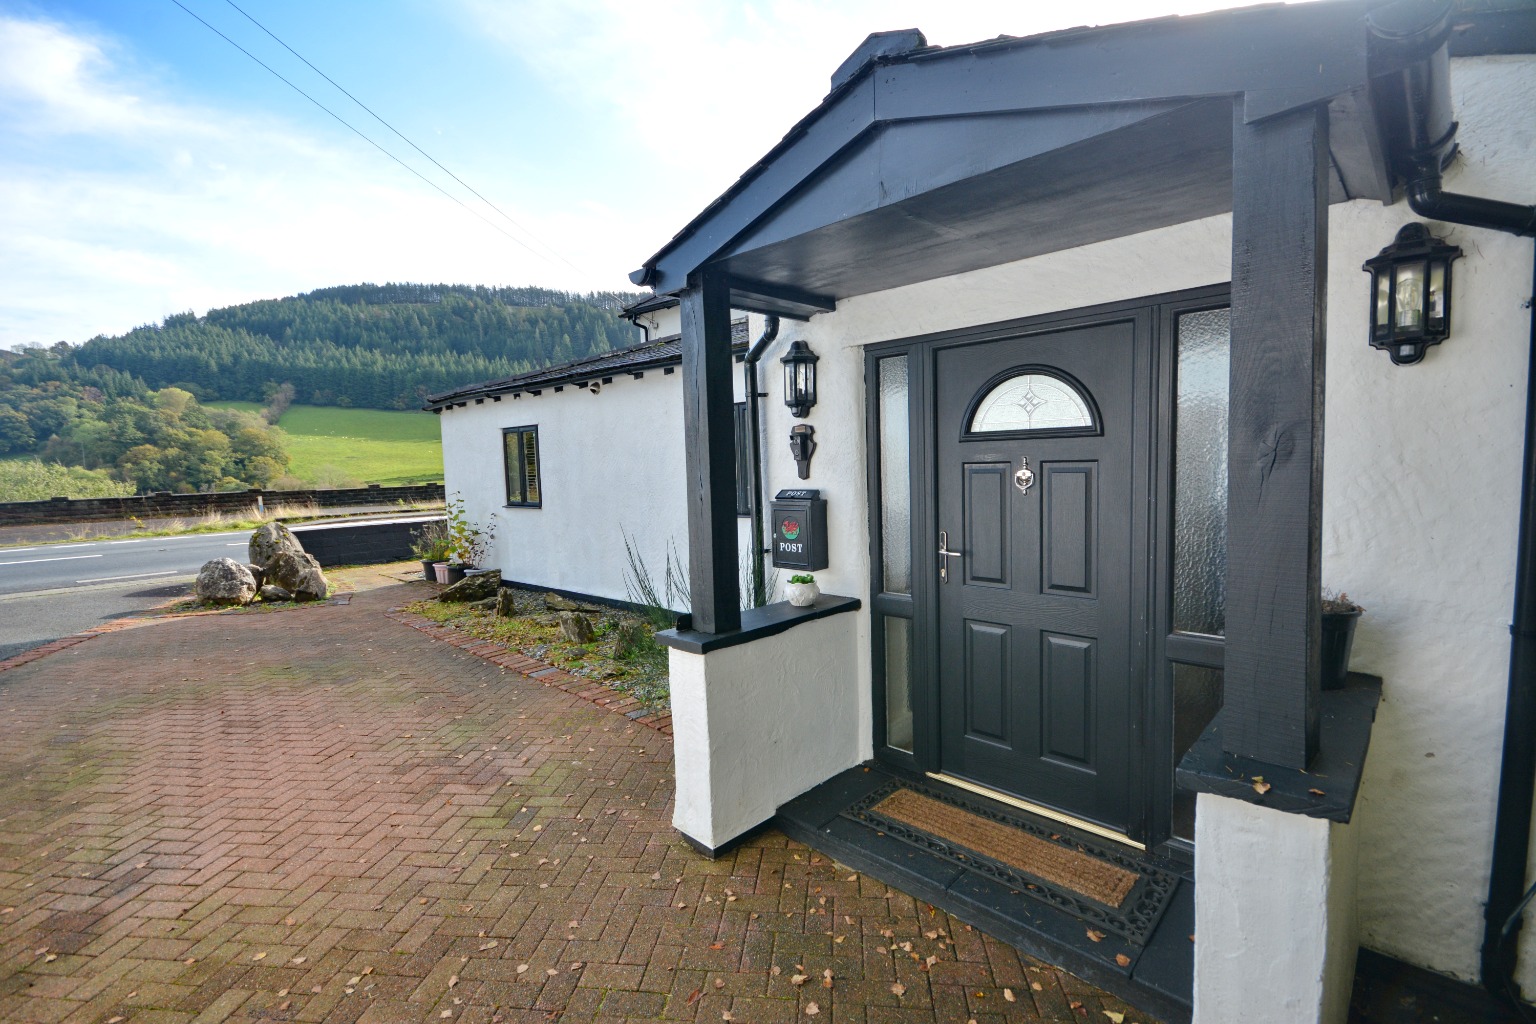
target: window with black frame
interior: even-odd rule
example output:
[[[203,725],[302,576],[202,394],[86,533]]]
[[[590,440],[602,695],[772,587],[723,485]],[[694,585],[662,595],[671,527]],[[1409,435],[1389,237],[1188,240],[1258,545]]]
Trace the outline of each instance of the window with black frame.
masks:
[[[516,507],[541,507],[541,483],[537,426],[506,428],[503,432],[506,491],[506,505]]]
[[[1181,312],[1175,319],[1177,341],[1174,422],[1170,632],[1165,645],[1173,702],[1173,762],[1175,766],[1222,707],[1227,553],[1227,469],[1230,308]],[[1174,788],[1171,831],[1175,839],[1194,842],[1195,794]]]

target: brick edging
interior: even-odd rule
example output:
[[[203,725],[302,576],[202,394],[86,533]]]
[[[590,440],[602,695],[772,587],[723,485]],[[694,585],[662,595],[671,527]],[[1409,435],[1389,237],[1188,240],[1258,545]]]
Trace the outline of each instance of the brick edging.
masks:
[[[0,661],[0,673],[16,668],[107,633],[123,628],[134,620],[117,620],[54,640]]]
[[[673,734],[671,712],[647,714],[641,702],[596,680],[574,675],[547,663],[527,656],[499,642],[465,634],[454,628],[439,624],[424,616],[393,607],[385,613],[386,617],[481,658],[517,672],[526,677],[558,689],[589,703],[619,714],[668,736]]]

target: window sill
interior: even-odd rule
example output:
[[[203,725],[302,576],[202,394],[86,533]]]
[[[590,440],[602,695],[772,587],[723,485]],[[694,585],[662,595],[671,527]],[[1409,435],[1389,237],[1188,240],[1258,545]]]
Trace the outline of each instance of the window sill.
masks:
[[[537,504],[522,503],[520,504],[504,504],[502,508],[513,509],[538,509],[542,507],[541,503]]]
[[[722,633],[707,633],[690,629],[669,629],[656,634],[657,641],[665,646],[692,654],[700,654],[752,642],[776,635],[803,623],[859,609],[863,603],[857,598],[823,594],[810,607],[800,608],[783,601],[763,607],[743,610],[741,629]]]
[[[1321,693],[1321,723],[1318,753],[1306,772],[1231,754],[1222,749],[1221,730],[1222,716],[1219,712],[1178,765],[1176,776],[1180,789],[1220,795],[1285,812],[1347,823],[1352,816],[1382,685],[1380,677],[1351,672],[1344,689]],[[1253,786],[1258,777],[1269,787],[1261,794]]]

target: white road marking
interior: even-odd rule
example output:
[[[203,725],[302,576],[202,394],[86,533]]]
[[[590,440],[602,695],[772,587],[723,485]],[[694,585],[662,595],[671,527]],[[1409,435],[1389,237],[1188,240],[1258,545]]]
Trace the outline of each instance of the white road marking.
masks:
[[[182,572],[182,570],[169,570],[165,571],[151,572],[99,578],[82,579],[74,582],[78,584],[94,583],[137,578],[170,575],[175,575]]]
[[[3,549],[5,554],[23,553],[33,551],[40,550],[40,547],[23,547],[19,548],[7,548]]]
[[[21,560],[5,562],[0,562],[0,566],[29,564],[69,560],[75,560],[104,557],[101,553],[96,554],[75,556],[67,556],[56,558],[43,558],[27,560]]]
[[[247,546],[245,542],[231,542],[225,544],[225,546],[242,547]]]

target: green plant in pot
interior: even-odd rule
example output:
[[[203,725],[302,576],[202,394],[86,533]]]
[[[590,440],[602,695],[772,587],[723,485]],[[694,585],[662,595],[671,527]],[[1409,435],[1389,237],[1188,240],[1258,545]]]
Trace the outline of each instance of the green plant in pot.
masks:
[[[1365,609],[1344,594],[1324,589],[1322,603],[1321,658],[1321,687],[1325,690],[1342,689],[1345,685],[1356,625]]]
[[[790,577],[785,586],[785,595],[790,604],[797,607],[809,607],[814,603],[820,592],[813,575],[807,574],[798,574]]]
[[[434,563],[447,561],[452,549],[452,545],[446,521],[439,520],[428,524],[416,532],[412,544],[412,554],[422,562],[423,578],[430,582],[435,580]]]
[[[453,583],[463,578],[466,569],[482,567],[490,560],[496,525],[494,514],[489,524],[483,529],[468,516],[464,500],[457,495],[447,501],[445,529],[448,540],[449,566],[449,582]]]

